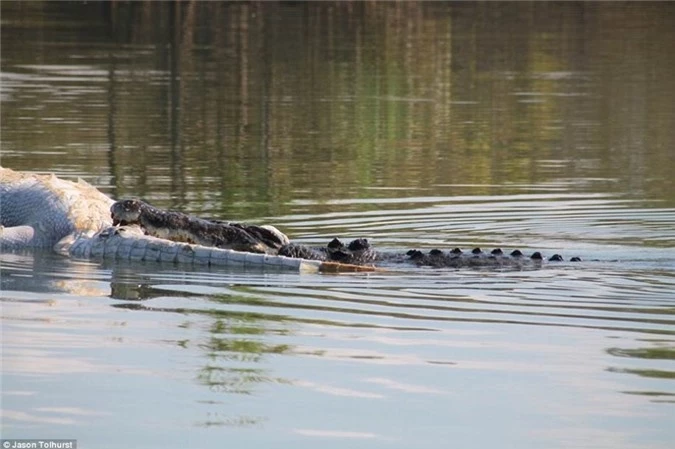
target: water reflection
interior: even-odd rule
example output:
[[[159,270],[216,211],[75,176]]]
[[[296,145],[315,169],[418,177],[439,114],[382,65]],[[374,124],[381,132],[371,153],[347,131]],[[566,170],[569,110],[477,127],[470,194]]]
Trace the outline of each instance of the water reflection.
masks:
[[[413,3],[383,4],[154,3],[110,4],[76,7],[37,2],[30,8],[11,2],[3,4],[3,160],[12,166],[87,175],[118,196],[137,195],[165,206],[244,218],[287,213],[290,199],[360,197],[366,187],[396,187],[434,189],[439,185],[474,184],[489,192],[489,185],[528,184],[583,178],[607,180],[617,192],[672,202],[673,110],[668,100],[675,91],[672,74],[675,61],[664,43],[674,36],[669,4],[605,4],[498,5]],[[55,34],[56,48],[18,31],[47,17],[73,16],[83,27],[99,29],[85,45],[58,20],[45,22],[43,32]],[[553,167],[539,164],[540,160],[558,161]]]
[[[110,286],[104,297],[74,295],[55,298],[46,308],[35,294],[13,291],[5,278],[23,275],[23,265],[3,263],[3,296],[4,358],[3,375],[11,391],[19,391],[15,378],[38,375],[51,382],[77,375],[112,377],[125,388],[148,382],[171,386],[172,394],[201,400],[188,406],[190,425],[200,428],[255,428],[277,435],[274,429],[285,415],[267,406],[260,408],[241,401],[235,409],[223,408],[233,397],[268,398],[287,393],[323,404],[344,401],[378,411],[380,403],[445,404],[481,399],[482,395],[465,395],[454,383],[485,386],[501,398],[508,387],[496,379],[507,376],[511,387],[522,379],[537,379],[530,388],[562,388],[574,397],[585,394],[584,409],[556,398],[555,414],[587,418],[607,415],[609,409],[626,411],[604,419],[637,418],[635,398],[656,405],[670,403],[673,392],[668,383],[674,322],[670,317],[673,276],[635,269],[621,273],[606,265],[524,272],[476,272],[470,269],[433,277],[427,273],[330,276],[218,270],[204,272],[179,270],[171,266],[108,264],[89,273],[64,270],[64,280],[95,277]],[[53,426],[94,425],[93,418],[56,411],[44,412],[38,407],[17,404],[10,394],[5,418],[13,423],[30,422]],[[293,411],[292,427],[303,435],[332,434],[334,427],[317,425],[289,402],[280,402]],[[380,435],[376,421],[370,420],[365,433]],[[107,416],[119,416],[116,408],[106,407]],[[187,394],[194,383],[200,389]]]

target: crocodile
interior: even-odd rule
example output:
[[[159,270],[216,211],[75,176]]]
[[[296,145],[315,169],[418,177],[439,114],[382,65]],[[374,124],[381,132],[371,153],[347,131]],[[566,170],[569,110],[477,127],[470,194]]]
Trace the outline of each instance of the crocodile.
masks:
[[[302,272],[342,272],[377,271],[373,266],[338,263],[330,261],[311,260],[275,255],[247,252],[174,241],[147,235],[139,225],[125,225],[123,226],[111,226],[97,232],[92,231],[81,233],[69,234],[57,242],[53,249],[56,253],[75,258],[101,260],[125,260],[187,264],[210,266],[238,266],[250,268],[279,269],[289,269]]]
[[[540,252],[535,252],[528,258],[518,249],[506,255],[499,247],[486,254],[479,248],[474,248],[470,253],[464,253],[459,247],[447,252],[435,248],[426,253],[419,250],[410,250],[404,253],[376,251],[365,238],[357,238],[346,245],[336,237],[324,247],[315,248],[291,242],[286,236],[272,226],[260,226],[201,219],[179,212],[161,210],[137,199],[129,199],[116,202],[111,207],[111,215],[114,225],[139,225],[147,235],[179,242],[186,242],[250,252],[258,252],[310,260],[328,261],[347,264],[364,265],[407,263],[422,266],[457,268],[475,266],[521,266],[529,260],[534,264],[543,262],[544,258]],[[547,261],[563,261],[562,255],[554,254]],[[580,261],[577,256],[570,261]]]
[[[240,252],[229,249],[173,241],[148,235],[137,225],[113,226],[110,209],[116,202],[82,179],[75,182],[61,179],[52,174],[47,175],[21,172],[0,166],[0,252],[33,249],[48,249],[65,256],[81,259],[105,259],[172,262],[219,266],[240,266],[329,272],[350,271],[372,271],[371,267],[335,263],[328,261],[308,260],[268,254]]]
[[[156,237],[179,242],[185,242],[240,251],[257,253],[276,254],[279,248],[289,243],[288,237],[272,226],[261,226],[197,218],[180,212],[161,210],[137,199],[129,199],[114,203],[110,208],[113,225],[122,225],[137,224],[149,235]]]
[[[539,252],[528,258],[518,251],[507,255],[500,250],[485,253],[479,249],[464,253],[457,249],[447,252],[435,249],[425,253],[416,249],[402,252],[376,251],[366,239],[357,239],[345,245],[338,239],[333,239],[325,247],[315,248],[292,242],[276,228],[268,225],[260,226],[197,218],[179,212],[163,211],[139,200],[114,201],[83,180],[72,182],[50,175],[23,173],[0,167],[0,250],[8,250],[34,247],[51,248],[59,254],[77,258],[160,261],[209,265],[237,265],[288,268],[304,271],[374,271],[403,263],[416,266],[460,268],[465,267],[520,267],[530,262],[537,267],[544,259]],[[548,260],[558,261],[563,259],[556,255]]]
[[[416,249],[411,249],[403,253],[386,251],[377,251],[370,244],[367,239],[362,238],[356,239],[346,244],[335,237],[325,247],[313,248],[308,246],[290,243],[280,248],[278,254],[286,256],[314,260],[331,261],[352,264],[364,264],[387,265],[405,263],[439,268],[494,267],[522,266],[529,263],[539,265],[546,260],[550,262],[564,262],[562,255],[556,254],[546,258],[538,250],[527,257],[521,250],[516,249],[507,254],[500,247],[487,252],[477,247],[466,253],[458,247],[448,251],[433,248],[427,252]],[[570,262],[578,262],[582,259],[577,256],[570,258]]]

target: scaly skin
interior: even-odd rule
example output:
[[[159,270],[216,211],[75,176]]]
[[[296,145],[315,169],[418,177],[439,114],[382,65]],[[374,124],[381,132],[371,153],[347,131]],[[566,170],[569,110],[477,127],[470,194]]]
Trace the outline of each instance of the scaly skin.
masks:
[[[467,254],[458,248],[446,252],[436,249],[431,250],[427,253],[417,250],[410,250],[404,253],[375,251],[366,239],[357,239],[345,245],[337,239],[333,239],[325,248],[313,248],[292,243],[286,245],[279,250],[279,255],[315,260],[333,261],[352,264],[374,264],[378,266],[390,266],[394,264],[409,264],[442,268],[487,267],[521,267],[526,265],[539,266],[546,260],[552,262],[563,262],[562,256],[555,254],[549,258],[545,259],[540,252],[535,252],[527,258],[520,250],[515,250],[507,255],[500,249],[495,249],[488,253],[483,252],[480,248],[475,248]],[[569,260],[574,263],[580,261],[579,257],[574,257]]]
[[[288,238],[276,229],[276,233],[265,227],[200,219],[183,213],[171,211],[163,211],[139,200],[132,199],[115,202],[110,208],[113,225],[138,224],[148,235],[177,242],[185,242],[226,249],[258,253],[276,253],[278,248],[288,243]]]
[[[322,248],[313,248],[289,242],[287,238],[273,227],[277,234],[270,234],[269,230],[262,227],[228,223],[199,219],[182,213],[163,211],[138,200],[124,200],[116,203],[110,208],[114,224],[138,224],[149,235],[179,242],[195,243],[206,246],[244,250],[250,252],[259,252],[257,244],[263,245],[265,253],[309,260],[316,260],[358,265],[390,265],[405,263],[420,266],[443,268],[480,267],[521,267],[528,264],[535,266],[540,265],[544,257],[537,251],[528,258],[517,250],[506,256],[499,248],[487,255],[477,248],[467,255],[457,248],[447,253],[437,250],[431,250],[427,255],[417,250],[410,250],[404,254],[398,253],[378,252],[370,245],[367,239],[356,239],[346,245],[336,238]],[[556,254],[548,261],[563,261],[562,257]],[[263,238],[267,245],[260,243]]]
[[[175,263],[214,266],[241,266],[277,269],[290,269],[304,271],[330,271],[330,265],[320,261],[312,261],[279,256],[239,251],[171,241],[146,235],[140,227],[134,224],[107,228],[97,233],[88,232],[77,235],[71,235],[61,240],[54,248],[57,253],[74,258],[104,260],[126,260]],[[355,271],[361,268],[355,266],[351,268],[343,267],[347,271]]]

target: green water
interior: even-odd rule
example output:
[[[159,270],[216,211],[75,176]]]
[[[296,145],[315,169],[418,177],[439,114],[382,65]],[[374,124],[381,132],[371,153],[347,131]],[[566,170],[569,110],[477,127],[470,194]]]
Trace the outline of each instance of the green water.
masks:
[[[81,448],[252,447],[357,447],[660,448],[672,447],[675,385],[675,177],[675,7],[668,3],[171,2],[1,2],[1,164],[7,168],[84,178],[114,198],[139,197],[159,206],[208,217],[274,223],[297,241],[322,245],[332,238],[368,237],[376,246],[390,248],[518,248],[582,257],[583,263],[520,271],[430,270],[337,276],[69,260],[46,253],[0,254],[2,301],[2,438],[77,438]]]

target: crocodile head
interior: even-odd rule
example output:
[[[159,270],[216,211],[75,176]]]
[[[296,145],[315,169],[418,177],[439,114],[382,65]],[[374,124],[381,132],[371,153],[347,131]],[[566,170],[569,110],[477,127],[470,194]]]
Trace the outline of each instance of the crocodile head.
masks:
[[[112,221],[114,226],[121,225],[123,226],[133,224],[138,224],[142,210],[143,202],[134,199],[115,202],[110,208]]]

